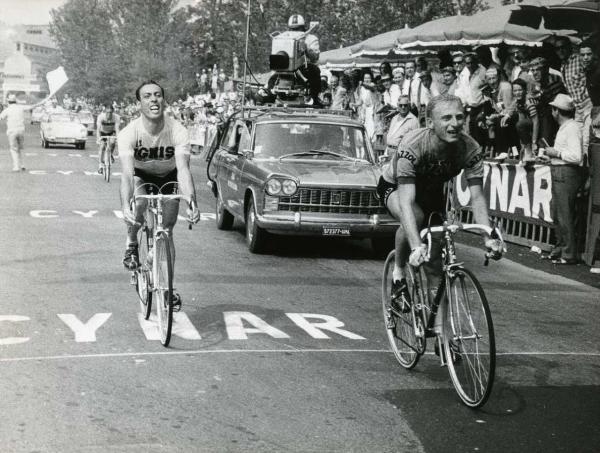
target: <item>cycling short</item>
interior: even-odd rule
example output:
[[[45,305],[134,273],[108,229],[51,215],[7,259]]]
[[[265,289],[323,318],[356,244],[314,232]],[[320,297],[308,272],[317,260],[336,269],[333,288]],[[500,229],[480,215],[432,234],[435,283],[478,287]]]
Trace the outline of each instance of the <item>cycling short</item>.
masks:
[[[142,180],[143,183],[154,184],[150,186],[146,186],[147,194],[157,194],[158,190],[162,188],[161,193],[166,195],[171,194],[178,194],[178,181],[177,177],[178,173],[176,168],[164,176],[158,176],[147,173],[135,167],[134,171],[134,175]]]
[[[99,134],[100,138],[105,137],[116,136],[116,131],[108,132],[104,132],[100,131]]]
[[[422,209],[424,216],[424,225],[427,225],[431,216],[431,220],[431,226],[441,225],[446,216],[445,195],[444,197],[443,186],[437,187],[420,187],[417,182],[415,189],[415,203]],[[399,187],[397,185],[389,182],[381,175],[377,187],[377,194],[379,198],[387,208],[389,196]],[[430,216],[433,213],[440,213],[438,215]]]

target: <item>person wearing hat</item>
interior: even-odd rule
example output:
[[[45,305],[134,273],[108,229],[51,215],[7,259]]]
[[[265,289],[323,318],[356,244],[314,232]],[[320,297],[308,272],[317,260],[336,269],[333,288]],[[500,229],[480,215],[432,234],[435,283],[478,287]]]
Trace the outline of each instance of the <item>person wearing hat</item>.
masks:
[[[408,94],[404,91],[404,87],[405,73],[404,67],[400,66],[395,68],[392,71],[392,78],[393,84],[397,85],[399,87],[401,94]]]
[[[382,83],[385,90],[383,96],[384,104],[394,109],[398,108],[398,100],[401,94],[401,90],[399,86],[392,82],[392,77],[390,74],[384,73],[381,78]]]
[[[8,107],[0,113],[0,121],[6,120],[7,126],[6,132],[8,138],[9,148],[13,163],[12,172],[19,172],[25,170],[22,159],[22,151],[24,143],[25,123],[25,112],[32,110],[36,107],[44,104],[47,100],[47,98],[36,104],[28,107],[22,106],[17,104],[17,100],[15,94],[11,94],[7,97]]]
[[[580,125],[574,120],[576,107],[572,98],[565,94],[560,93],[548,104],[551,108],[551,114],[559,126],[554,145],[546,148],[543,160],[550,163],[551,169],[552,216],[555,226],[556,244],[549,255],[555,264],[577,264],[577,250],[575,209],[577,192],[582,188],[586,180],[586,170],[583,166],[583,156],[582,137]]]

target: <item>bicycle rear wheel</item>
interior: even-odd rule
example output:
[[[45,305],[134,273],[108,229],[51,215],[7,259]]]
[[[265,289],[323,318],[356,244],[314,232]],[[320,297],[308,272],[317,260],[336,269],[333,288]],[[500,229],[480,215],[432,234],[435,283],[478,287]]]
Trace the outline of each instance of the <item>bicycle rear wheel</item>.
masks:
[[[171,258],[171,251],[169,239],[166,233],[162,232],[156,239],[154,247],[154,260],[153,265],[154,273],[154,288],[155,294],[154,299],[157,310],[157,315],[160,334],[161,342],[165,347],[169,345],[171,335],[173,315],[173,308],[172,293],[173,295],[172,280],[173,276]]]
[[[494,331],[490,310],[484,291],[475,276],[468,270],[463,268],[455,271],[454,275],[449,281],[449,285],[446,293],[448,298],[447,302],[443,336],[446,360],[451,379],[456,390],[463,403],[472,408],[481,407],[487,400],[491,392],[494,380],[496,355]]]
[[[416,329],[417,323],[421,324],[418,317],[416,316],[413,302],[410,312],[403,313],[392,308],[391,299],[392,274],[395,258],[395,251],[389,253],[385,262],[382,281],[382,307],[387,337],[393,352],[400,365],[407,369],[411,369],[415,367],[424,349],[423,344],[424,338],[419,339],[416,335]],[[414,273],[409,269],[407,280],[412,301],[414,302],[418,296],[414,282]]]
[[[145,319],[149,318],[151,312],[152,302],[152,285],[150,279],[152,270],[148,268],[147,257],[148,256],[152,232],[146,224],[138,231],[138,253],[140,265],[136,271],[137,276],[136,281],[136,287],[139,299],[141,312]]]

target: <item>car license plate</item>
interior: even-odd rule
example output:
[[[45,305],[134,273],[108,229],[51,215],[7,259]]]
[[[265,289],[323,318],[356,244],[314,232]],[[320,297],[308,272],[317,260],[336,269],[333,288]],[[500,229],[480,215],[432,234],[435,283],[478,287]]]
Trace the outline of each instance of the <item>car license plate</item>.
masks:
[[[344,227],[340,227],[333,225],[326,225],[322,226],[322,235],[327,236],[351,236],[351,233],[350,228]]]
[[[61,138],[63,139],[58,139],[61,141],[65,143],[74,143],[75,141],[75,139],[69,138]]]

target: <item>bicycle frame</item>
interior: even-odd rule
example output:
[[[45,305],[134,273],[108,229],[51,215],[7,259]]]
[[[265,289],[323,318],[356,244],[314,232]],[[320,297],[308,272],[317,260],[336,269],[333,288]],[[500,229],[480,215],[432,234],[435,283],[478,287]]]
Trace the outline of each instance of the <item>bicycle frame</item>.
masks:
[[[429,295],[425,294],[422,282],[422,272],[415,268],[415,275],[419,277],[415,279],[416,290],[420,300],[415,307],[416,314],[421,317],[425,330],[422,334],[426,337],[436,337],[441,352],[441,325],[435,321],[444,320],[445,308],[445,303],[448,299],[447,288],[450,288],[450,281],[454,278],[456,270],[462,269],[464,263],[457,261],[453,236],[457,231],[482,231],[491,236],[496,236],[504,243],[501,233],[498,229],[476,224],[449,224],[446,220],[443,225],[424,229],[420,233],[421,237],[427,239],[428,249],[427,256],[429,261],[431,253],[432,233],[443,232],[441,253],[442,259],[442,276],[433,301],[429,305]],[[439,354],[441,365],[446,365],[446,360],[444,354]],[[486,266],[490,255],[486,252],[484,265]],[[415,325],[415,333],[420,334],[416,325]]]

